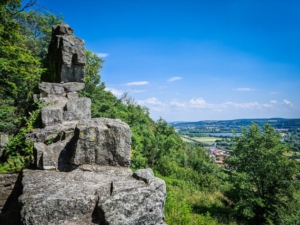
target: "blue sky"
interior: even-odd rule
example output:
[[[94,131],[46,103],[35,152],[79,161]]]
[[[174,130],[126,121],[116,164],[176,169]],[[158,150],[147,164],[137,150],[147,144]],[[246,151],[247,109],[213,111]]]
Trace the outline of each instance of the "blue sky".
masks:
[[[104,67],[101,73],[101,81],[105,82],[108,89],[118,97],[128,91],[138,104],[146,106],[150,109],[150,116],[156,121],[160,116],[168,121],[190,121],[247,118],[269,118],[273,117],[300,118],[300,26],[300,1],[286,0],[279,1],[273,0],[218,0],[159,0],[92,0],[78,1],[38,0],[38,3],[54,14],[63,14],[65,20],[74,30],[75,35],[85,40],[86,48],[93,51],[105,60]]]

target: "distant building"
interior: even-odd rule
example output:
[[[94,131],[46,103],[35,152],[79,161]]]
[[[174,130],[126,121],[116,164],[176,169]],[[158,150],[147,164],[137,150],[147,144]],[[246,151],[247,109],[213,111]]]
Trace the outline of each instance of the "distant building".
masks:
[[[223,164],[223,160],[228,157],[229,157],[229,154],[228,154],[224,151],[220,149],[217,149],[216,146],[212,146],[210,147],[206,147],[206,148],[211,159],[217,164],[219,165],[217,166],[222,166]]]

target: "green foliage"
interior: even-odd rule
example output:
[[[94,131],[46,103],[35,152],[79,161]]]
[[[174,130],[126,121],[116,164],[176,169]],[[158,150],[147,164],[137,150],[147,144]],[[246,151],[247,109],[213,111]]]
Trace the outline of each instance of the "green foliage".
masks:
[[[291,150],[295,152],[300,152],[300,132],[298,131],[299,132],[293,131],[295,132],[290,132],[285,136],[284,137],[284,141],[289,145]]]
[[[295,201],[294,193],[298,186],[293,178],[298,171],[296,163],[288,159],[284,154],[288,149],[286,145],[281,141],[279,136],[270,125],[266,124],[263,130],[260,130],[259,126],[253,123],[248,129],[243,128],[241,136],[235,136],[235,145],[232,152],[232,156],[225,161],[228,165],[227,169],[229,172],[228,180],[232,186],[225,194],[234,204],[235,215],[253,224],[264,224],[267,220],[271,221],[275,224],[279,224],[282,216],[290,210],[291,203]]]
[[[31,130],[40,126],[40,117],[41,109],[43,105],[39,103],[35,106],[38,108],[30,113],[28,118],[24,118],[26,122],[26,126],[21,128],[19,132],[15,135],[10,136],[5,150],[6,154],[6,162],[0,164],[0,173],[13,172],[17,172],[21,171],[24,167],[28,167],[31,165],[33,156],[33,143],[26,140],[26,134]]]
[[[22,33],[20,24],[17,18],[20,14],[17,9],[21,6],[20,1],[14,0],[0,2],[0,85],[0,132],[11,133],[17,133],[21,126],[23,121],[22,118],[27,115],[26,113],[31,110],[32,101],[32,97],[36,87],[40,80],[40,74],[44,71],[41,67],[40,58],[34,56],[30,48],[26,44],[30,38]]]
[[[52,26],[54,25],[63,23],[63,19],[62,15],[57,16],[48,12],[48,11],[31,10],[29,11],[23,11],[15,15],[16,20],[20,25],[20,31],[23,37],[27,37],[23,41],[24,43],[34,56],[37,56],[42,59],[45,57],[47,52],[49,43],[51,39],[52,31]]]
[[[9,143],[6,148],[6,161],[0,165],[0,172],[11,172],[20,171],[22,168],[30,165],[32,158],[32,143],[25,140],[25,136],[28,131],[39,126],[39,121],[40,105],[36,106],[33,102],[33,95],[37,88],[41,75],[44,70],[41,63],[42,58],[45,54],[45,49],[51,37],[51,26],[56,23],[62,21],[61,17],[57,17],[47,12],[31,11],[25,11],[19,10],[21,6],[21,1],[15,0],[8,0],[0,2],[0,98],[0,132],[11,134]]]
[[[167,190],[168,193],[165,208],[166,223],[170,225],[194,225],[192,224],[199,225],[214,225],[218,224],[216,219],[212,218],[209,212],[203,214],[199,214],[193,213],[193,202],[188,196],[192,194],[191,192],[187,191],[183,191],[183,189],[180,189],[167,184],[168,189]]]
[[[190,145],[186,144],[182,144],[181,148],[176,152],[174,153],[175,157],[173,159],[167,154],[161,156],[157,164],[153,169],[165,177],[168,177],[170,184],[183,188],[187,188],[190,190],[196,190],[209,191],[211,192],[219,190],[221,183],[221,179],[223,175],[222,171],[218,167],[209,157],[206,150],[199,146]]]

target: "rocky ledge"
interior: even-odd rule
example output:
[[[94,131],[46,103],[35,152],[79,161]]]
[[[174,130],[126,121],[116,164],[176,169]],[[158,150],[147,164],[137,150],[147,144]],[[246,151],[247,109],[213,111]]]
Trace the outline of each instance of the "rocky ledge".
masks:
[[[165,224],[164,219],[163,212],[165,200],[165,184],[163,180],[155,178],[151,169],[143,169],[132,173],[130,169],[105,166],[89,165],[84,165],[79,168],[71,172],[40,171],[38,170],[25,170],[23,174],[23,193],[19,199],[22,206],[21,215],[23,224],[80,224],[84,225],[91,224],[129,225],[146,224],[150,225]]]

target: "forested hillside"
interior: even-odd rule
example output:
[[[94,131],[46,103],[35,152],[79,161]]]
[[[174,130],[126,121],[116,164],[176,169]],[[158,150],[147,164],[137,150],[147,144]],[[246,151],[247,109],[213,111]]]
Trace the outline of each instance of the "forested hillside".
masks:
[[[266,125],[262,131],[253,123],[248,130],[244,129],[242,135],[236,138],[232,156],[228,159],[225,167],[219,168],[210,158],[206,150],[196,144],[184,143],[171,126],[162,118],[157,121],[151,119],[148,109],[139,105],[126,93],[119,99],[110,92],[105,90],[105,84],[98,73],[105,64],[103,60],[90,50],[86,50],[87,61],[84,81],[86,86],[84,90],[80,92],[80,96],[92,98],[92,117],[100,117],[117,118],[129,124],[132,132],[131,169],[135,169],[151,167],[158,176],[165,180],[167,185],[167,201],[165,207],[166,223],[171,224],[295,224],[300,218],[298,196],[298,182],[294,178],[298,171],[298,167],[294,162],[287,159],[283,154],[288,150],[272,127]],[[45,59],[46,50],[51,36],[51,28],[53,24],[63,23],[63,17],[52,14],[46,11],[30,10],[35,1],[30,1],[28,5],[24,7],[19,0],[4,0],[0,4],[0,133],[10,134],[10,140],[0,166],[0,172],[17,172],[27,167],[32,167],[33,149],[32,143],[25,141],[25,134],[30,130],[40,127],[39,119],[42,102],[33,102],[33,95],[37,90],[41,75],[47,72],[47,63]]]

